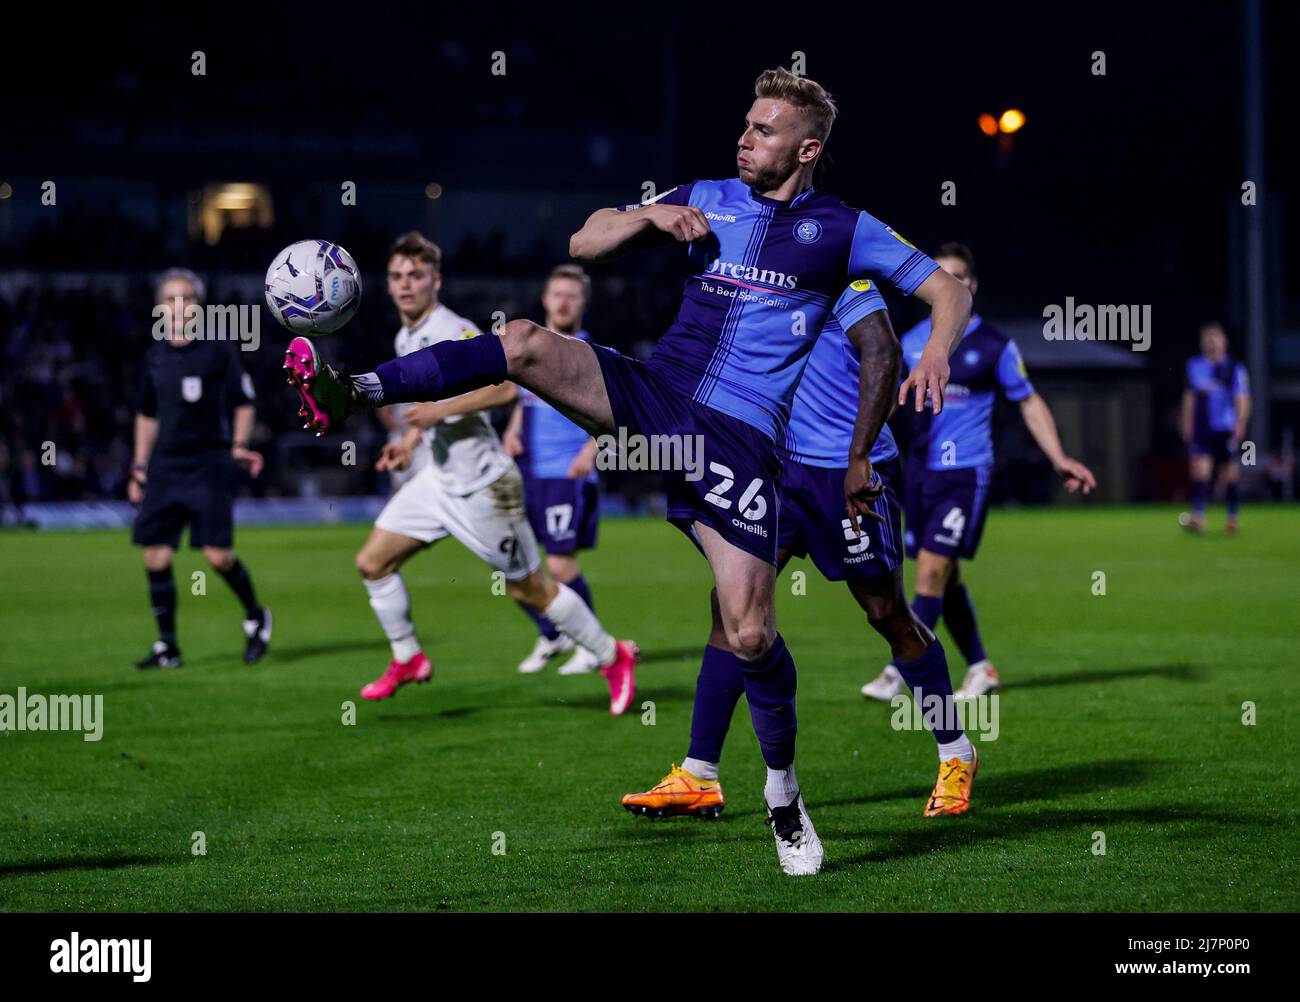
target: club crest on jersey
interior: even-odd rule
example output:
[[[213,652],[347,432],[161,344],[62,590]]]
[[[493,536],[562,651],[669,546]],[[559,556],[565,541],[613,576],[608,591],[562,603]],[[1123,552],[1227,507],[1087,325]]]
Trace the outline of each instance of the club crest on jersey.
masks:
[[[794,235],[801,243],[810,244],[819,239],[823,228],[818,221],[810,218],[800,219],[794,228]]]
[[[202,393],[202,381],[201,377],[183,377],[181,385],[182,396],[185,401],[193,403],[200,400]]]
[[[963,361],[968,365],[975,365],[979,359],[979,353],[975,350],[969,350],[963,354]]]

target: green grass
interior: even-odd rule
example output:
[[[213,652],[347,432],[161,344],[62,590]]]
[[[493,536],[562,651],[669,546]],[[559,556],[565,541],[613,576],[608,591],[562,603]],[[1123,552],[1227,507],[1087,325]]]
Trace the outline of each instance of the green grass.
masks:
[[[707,631],[708,570],[683,537],[663,522],[609,521],[586,565],[599,610],[616,634],[637,638],[645,653],[634,711],[613,720],[600,677],[517,676],[513,666],[532,643],[532,627],[507,598],[492,596],[488,570],[451,542],[408,565],[418,625],[439,674],[376,706],[356,694],[389,657],[351,563],[364,526],[241,531],[238,548],[277,619],[272,654],[257,668],[242,665],[237,603],[214,574],[203,597],[189,595],[189,575],[203,564],[188,551],[177,562],[185,669],[141,674],[128,667],[153,638],[140,559],[122,534],[0,534],[0,693],[103,693],[105,730],[98,744],[68,732],[0,735],[0,910],[1295,910],[1300,903],[1293,726],[1298,702],[1296,578],[1300,547],[1296,508],[1247,509],[1240,538],[1183,536],[1166,508],[995,511],[980,559],[966,570],[987,643],[1005,681],[998,740],[985,742],[972,812],[959,820],[920,816],[937,764],[929,735],[890,729],[890,707],[865,704],[856,691],[887,655],[846,592],[797,561],[781,578],[778,619],[800,666],[800,777],[828,854],[823,874],[803,881],[781,876],[761,807],[762,765],[743,704],[738,710],[722,773],[729,805],[720,822],[647,822],[618,808],[621,793],[653,784],[686,750],[698,653]],[[807,596],[792,596],[789,573],[808,570]],[[1258,724],[1242,726],[1243,701],[1257,703]],[[356,700],[356,726],[342,725],[343,701]],[[655,701],[656,725],[642,725],[641,701]],[[191,855],[193,832],[205,833],[207,856]],[[1106,573],[1106,596],[1092,595],[1093,572]],[[1106,833],[1106,855],[1092,854],[1094,831]],[[492,854],[495,832],[505,833],[505,855]]]

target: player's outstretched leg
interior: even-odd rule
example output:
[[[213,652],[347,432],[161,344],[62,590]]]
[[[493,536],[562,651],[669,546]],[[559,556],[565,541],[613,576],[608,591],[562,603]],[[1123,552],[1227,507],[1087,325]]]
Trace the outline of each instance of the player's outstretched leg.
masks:
[[[304,426],[326,435],[337,430],[347,416],[363,408],[375,408],[395,403],[439,400],[511,379],[563,410],[588,429],[612,429],[613,419],[604,380],[593,348],[582,340],[568,338],[525,320],[508,321],[500,334],[439,343],[381,364],[372,372],[353,375],[322,362],[309,338],[293,337],[288,347],[284,365],[289,383],[299,391]]]
[[[251,664],[256,663],[267,653],[272,633],[272,618],[270,610],[258,603],[251,578],[245,566],[231,549],[223,547],[204,547],[203,552],[213,569],[217,571],[238,598],[244,609],[242,627],[245,637],[244,662]]]
[[[640,652],[633,642],[616,640],[604,627],[579,595],[567,586],[556,582],[539,568],[527,577],[506,583],[511,597],[533,609],[550,621],[577,644],[590,650],[598,661],[600,674],[608,681],[610,696],[610,714],[617,716],[626,711],[635,693],[635,664]]]
[[[924,813],[927,817],[962,814],[969,809],[971,792],[979,761],[975,748],[957,724],[954,698],[944,649],[929,627],[920,620],[907,605],[902,583],[901,568],[891,574],[863,581],[850,581],[849,589],[866,613],[872,626],[889,642],[898,671],[921,706],[926,727],[931,729],[937,743],[940,763],[939,776]]]
[[[369,602],[390,642],[392,659],[382,675],[361,689],[362,696],[372,701],[390,697],[407,682],[425,683],[433,676],[433,666],[422,650],[412,621],[410,599],[399,569],[406,559],[425,545],[422,541],[375,527],[355,559],[369,596]]]
[[[170,546],[146,546],[144,553],[151,606],[158,630],[159,638],[153,645],[149,654],[133,664],[138,669],[182,667],[183,659],[177,642],[176,621],[176,611],[177,599],[172,566],[174,551]]]
[[[653,818],[663,818],[684,815],[713,820],[719,817],[726,803],[719,779],[721,753],[735,708],[744,690],[743,667],[730,650],[722,624],[715,588],[712,594],[713,625],[708,645],[705,649],[696,685],[690,745],[680,768],[674,763],[668,775],[648,791],[626,794],[621,804],[632,813]]]

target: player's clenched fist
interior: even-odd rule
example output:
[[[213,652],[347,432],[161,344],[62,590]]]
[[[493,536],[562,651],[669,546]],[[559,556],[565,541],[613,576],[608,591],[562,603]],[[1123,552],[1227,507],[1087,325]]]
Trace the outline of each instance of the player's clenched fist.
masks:
[[[710,226],[702,211],[694,206],[684,206],[661,204],[651,204],[644,209],[644,214],[656,228],[672,236],[679,242],[692,242],[710,233]]]

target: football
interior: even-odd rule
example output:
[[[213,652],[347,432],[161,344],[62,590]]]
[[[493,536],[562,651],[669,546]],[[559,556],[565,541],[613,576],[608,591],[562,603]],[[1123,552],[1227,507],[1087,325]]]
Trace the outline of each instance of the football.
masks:
[[[268,307],[279,322],[296,334],[325,334],[337,331],[349,321],[359,306],[362,290],[361,278],[355,261],[342,246],[326,240],[314,239],[295,242],[276,255],[267,271],[265,279],[265,297]]]

